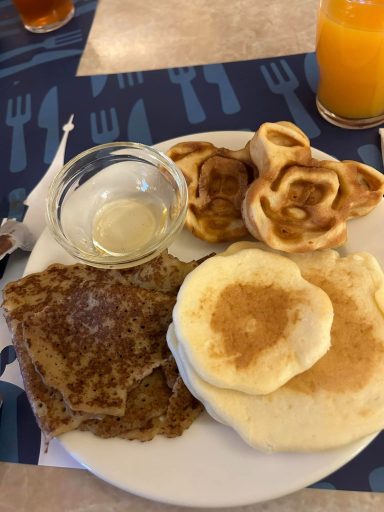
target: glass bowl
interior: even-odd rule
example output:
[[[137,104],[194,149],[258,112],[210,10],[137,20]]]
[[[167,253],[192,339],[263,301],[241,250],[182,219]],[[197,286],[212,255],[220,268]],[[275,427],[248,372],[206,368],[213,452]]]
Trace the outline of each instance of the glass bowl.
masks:
[[[97,146],[87,150],[70,160],[56,176],[50,186],[47,202],[47,224],[54,238],[70,255],[84,263],[97,267],[109,268],[130,267],[149,261],[169,246],[184,225],[188,201],[187,185],[183,175],[174,162],[156,149],[139,143],[123,142],[115,142]]]

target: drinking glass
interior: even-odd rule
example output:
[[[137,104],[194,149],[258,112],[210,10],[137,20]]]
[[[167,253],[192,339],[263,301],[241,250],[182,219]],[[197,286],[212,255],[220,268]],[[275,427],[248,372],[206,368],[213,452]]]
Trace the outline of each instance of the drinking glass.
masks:
[[[316,101],[320,114],[331,123],[344,128],[367,128],[381,124],[384,120],[384,0],[321,0],[318,16],[316,53],[319,67],[320,77]]]
[[[31,32],[42,33],[53,31],[61,27],[69,21],[74,16],[74,6],[72,0],[12,0],[19,13],[25,28]]]

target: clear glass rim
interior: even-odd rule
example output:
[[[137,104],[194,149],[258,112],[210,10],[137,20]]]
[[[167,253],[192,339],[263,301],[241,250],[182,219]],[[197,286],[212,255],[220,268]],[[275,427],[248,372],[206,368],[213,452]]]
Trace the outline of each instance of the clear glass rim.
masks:
[[[378,126],[384,123],[384,114],[370,118],[361,119],[345,118],[334,113],[327,109],[321,102],[316,95],[316,105],[319,113],[325,120],[334,125],[339,127],[353,130],[364,129],[368,129],[373,127]]]
[[[30,32],[35,33],[46,33],[51,32],[60,28],[67,24],[74,16],[75,11],[75,7],[73,5],[72,8],[66,16],[62,20],[58,20],[48,24],[40,25],[31,25],[23,21],[24,28]]]
[[[101,268],[112,268],[136,266],[155,257],[168,247],[174,238],[183,228],[188,208],[188,190],[186,181],[181,171],[172,160],[163,153],[152,147],[144,144],[129,142],[113,142],[92,147],[80,153],[67,162],[54,178],[50,185],[46,202],[46,215],[47,225],[52,236],[70,255],[84,263]],[[84,159],[93,154],[108,149],[127,149],[138,150],[150,155],[158,163],[165,167],[175,181],[180,197],[180,210],[177,217],[173,222],[165,236],[158,242],[149,246],[144,250],[138,249],[127,254],[119,256],[96,256],[80,249],[69,240],[62,231],[58,215],[58,204],[62,195],[68,173]]]
[[[384,8],[384,3],[380,0],[340,0],[342,1],[346,4],[353,4],[372,5],[383,6]],[[333,1],[334,0],[320,0],[320,5],[329,3]]]

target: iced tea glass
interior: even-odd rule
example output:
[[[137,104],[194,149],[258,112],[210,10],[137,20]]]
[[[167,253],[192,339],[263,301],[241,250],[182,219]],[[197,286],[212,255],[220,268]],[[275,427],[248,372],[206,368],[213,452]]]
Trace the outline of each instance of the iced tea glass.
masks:
[[[384,123],[384,0],[321,0],[318,17],[316,54],[319,66],[320,77],[316,102],[320,114],[331,123],[346,128],[367,128]]]
[[[25,28],[31,32],[40,33],[46,33],[58,29],[67,23],[74,16],[74,6],[72,0],[12,0],[19,13]]]

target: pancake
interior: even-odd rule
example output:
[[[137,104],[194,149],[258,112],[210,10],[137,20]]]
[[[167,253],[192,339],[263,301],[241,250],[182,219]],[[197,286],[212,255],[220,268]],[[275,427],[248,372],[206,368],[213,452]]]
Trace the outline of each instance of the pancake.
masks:
[[[241,204],[247,188],[257,174],[257,170],[250,157],[248,145],[237,151],[217,147],[210,143],[197,141],[179,143],[169,149],[167,154],[177,165],[181,169],[188,185],[188,208],[185,226],[197,237],[210,242],[221,242],[235,240],[247,236],[247,230],[243,222],[241,214]]]
[[[273,391],[297,374],[307,369],[326,353],[330,345],[330,332],[333,315],[332,305],[328,297],[322,290],[303,279],[296,264],[282,256],[255,249],[224,256],[219,255],[209,259],[188,275],[179,291],[173,314],[173,322],[177,337],[197,373],[205,380],[213,385],[254,394],[264,394]]]
[[[172,328],[168,329],[167,342],[174,355],[183,378],[192,393],[202,402],[213,417],[232,427],[252,446],[264,451],[317,451],[335,448],[381,430],[384,425],[384,275],[373,255],[359,252],[342,258],[336,251],[326,250],[315,253],[291,256],[299,266],[304,277],[321,288],[330,296],[334,309],[334,320],[331,333],[332,342],[330,350],[308,370],[296,376],[277,390],[264,396],[250,395],[230,389],[223,389],[211,385],[199,376]]]

